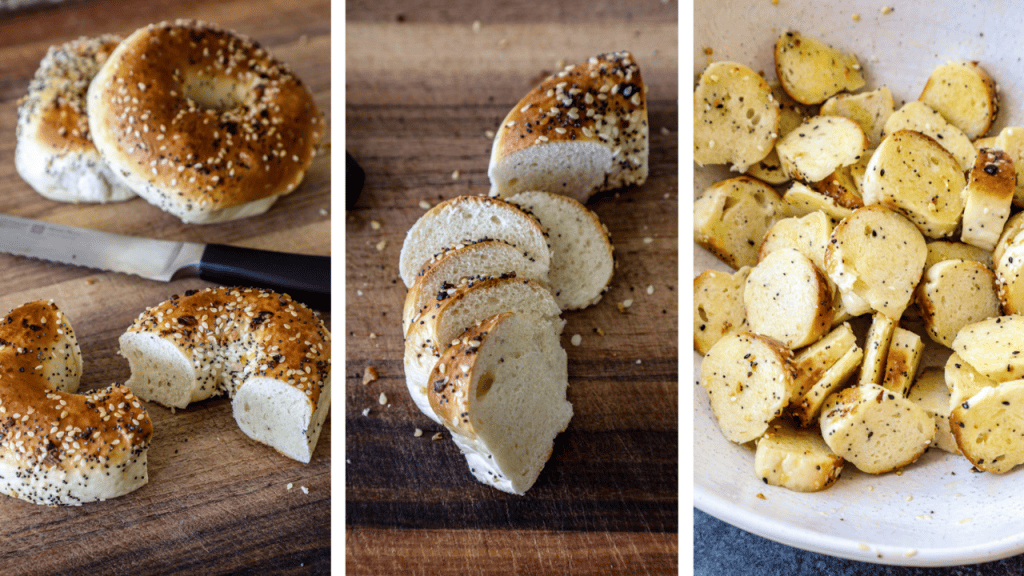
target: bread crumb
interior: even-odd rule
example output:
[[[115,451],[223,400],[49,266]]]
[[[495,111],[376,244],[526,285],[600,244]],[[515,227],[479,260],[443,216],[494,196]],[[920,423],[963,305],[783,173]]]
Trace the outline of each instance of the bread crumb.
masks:
[[[636,362],[636,364],[642,364],[642,359],[637,359]]]
[[[414,432],[414,437],[420,437],[424,434],[423,433],[422,429],[418,428],[416,428]]]
[[[377,338],[377,334],[375,333],[370,333],[368,337],[371,339],[375,339]]]
[[[571,338],[571,344],[574,346],[578,346],[580,345],[582,340],[582,336],[579,334],[574,334]]]
[[[376,247],[377,251],[382,251],[386,248],[387,244],[387,240],[382,240],[376,244]]]
[[[429,210],[431,208],[431,204],[428,201],[424,200],[420,200],[419,205],[420,208],[425,210]]]
[[[623,304],[622,302],[617,302],[617,308],[620,313],[625,313],[626,308]]]
[[[372,230],[380,230],[382,227],[382,223],[377,220],[371,220],[371,221],[370,225]]]
[[[883,6],[880,11],[882,15],[886,15],[894,11],[894,8],[890,6]]]
[[[439,440],[443,439],[441,438],[443,437],[441,432],[437,432],[430,438],[435,441]]]
[[[854,21],[858,21],[860,20],[860,16],[858,13],[854,13],[852,16],[852,20]]]
[[[326,208],[323,208],[319,209],[319,214],[322,216],[327,216],[329,213],[327,209]]]
[[[386,405],[388,401],[388,399],[385,393],[383,392],[379,395],[378,401],[380,405]]]
[[[367,416],[368,416],[370,412],[370,408],[369,407],[362,409],[362,416],[366,417]]]
[[[651,237],[645,237],[643,240],[644,244],[649,244],[653,243],[653,238]]]
[[[89,285],[93,285],[97,283],[97,280],[94,278],[90,278],[86,280],[86,284]]]
[[[913,497],[910,495],[908,495],[905,499],[906,502],[909,502],[913,500]]]
[[[713,53],[713,48],[709,47],[705,47],[704,50],[704,54],[708,56],[712,55]]]
[[[454,180],[458,180],[460,176],[460,171],[458,170],[454,170],[451,175],[451,179]]]
[[[912,557],[917,555],[917,551],[914,549],[909,549],[908,551],[904,553],[904,557]]]
[[[300,488],[304,494],[309,494],[309,489],[305,486],[300,486]]]
[[[624,308],[628,308],[632,306],[633,302],[633,300],[631,299],[627,299],[622,301],[622,304]]]
[[[368,366],[365,371],[363,377],[362,381],[365,386],[377,380],[379,376],[376,370],[373,366]]]
[[[653,285],[648,285],[646,291],[648,295],[652,295],[654,293],[654,289]]]
[[[762,493],[757,493],[756,496],[760,499],[765,500],[767,499],[765,495]]]
[[[479,33],[482,27],[482,23],[478,20],[473,22],[472,27],[472,31],[475,33]]]
[[[600,336],[605,336],[605,332],[600,328],[595,328],[595,333],[596,333]]]
[[[289,482],[286,486],[287,491],[288,490],[291,490],[293,487],[293,483]]]
[[[485,132],[485,136],[488,138],[494,138],[495,134],[494,131],[490,130],[486,130]]]

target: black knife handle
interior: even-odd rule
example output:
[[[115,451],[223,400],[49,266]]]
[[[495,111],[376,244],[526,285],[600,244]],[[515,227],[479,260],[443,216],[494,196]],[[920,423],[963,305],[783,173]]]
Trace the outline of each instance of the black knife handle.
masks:
[[[264,288],[288,294],[294,299],[316,309],[330,311],[330,257],[287,253],[209,243],[202,254],[198,275],[204,280],[230,286],[248,286]]]

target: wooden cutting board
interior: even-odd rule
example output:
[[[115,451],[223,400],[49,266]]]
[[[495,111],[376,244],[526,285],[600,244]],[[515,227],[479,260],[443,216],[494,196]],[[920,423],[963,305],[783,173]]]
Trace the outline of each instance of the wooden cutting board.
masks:
[[[678,119],[677,5],[670,2],[589,1],[480,3],[469,0],[398,3],[349,0],[346,9],[346,147],[366,171],[366,187],[346,218],[346,568],[348,574],[676,574],[677,570],[678,233]],[[646,184],[601,195],[588,203],[612,233],[618,265],[610,290],[597,306],[567,314],[562,343],[568,354],[573,417],[539,479],[525,497],[511,496],[475,482],[447,432],[417,411],[405,388],[401,315],[405,291],[396,266],[406,232],[429,206],[458,195],[487,193],[487,168],[493,132],[522,95],[560,67],[606,51],[632,50],[647,83],[651,141],[650,176]],[[363,374],[372,366],[380,378],[364,385]],[[574,334],[582,336],[578,347],[570,343]]]
[[[175,413],[154,403],[146,406],[155,427],[149,455],[149,483],[135,492],[113,500],[70,508],[47,508],[0,496],[0,574],[125,574],[328,573],[330,566],[331,429],[329,416],[311,463],[305,466],[248,439],[232,420],[230,401],[222,398],[202,402]],[[190,226],[139,199],[109,205],[70,205],[45,200],[20,179],[13,164],[17,103],[49,45],[110,32],[126,35],[149,23],[178,18],[197,18],[234,29],[255,39],[288,64],[311,89],[330,126],[330,4],[329,0],[241,1],[96,0],[61,3],[46,2],[21,11],[0,11],[0,213],[115,232],[174,240],[212,242],[323,255],[330,254],[330,143],[326,140],[304,183],[263,215],[235,222]],[[83,391],[127,380],[128,362],[118,355],[117,338],[145,308],[187,290],[211,285],[192,278],[163,284],[134,277],[0,255],[0,314],[34,298],[52,299],[70,316],[84,356]]]

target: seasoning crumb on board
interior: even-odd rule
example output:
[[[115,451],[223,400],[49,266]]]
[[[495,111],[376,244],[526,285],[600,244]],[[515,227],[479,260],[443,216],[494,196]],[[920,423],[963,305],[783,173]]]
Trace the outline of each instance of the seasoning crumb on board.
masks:
[[[429,210],[431,208],[431,204],[428,201],[424,200],[420,200],[419,205],[420,208],[425,210]]]
[[[376,244],[376,247],[377,251],[382,251],[386,248],[387,244],[387,240],[382,240]]]
[[[293,483],[289,482],[286,486],[286,489],[290,491],[293,487]]]
[[[387,395],[383,392],[379,395],[378,402],[381,405],[386,405],[388,401]]]
[[[454,180],[458,180],[460,176],[460,171],[458,170],[454,170],[451,175],[451,179]]]
[[[377,380],[379,377],[377,370],[372,366],[368,366],[364,372],[362,381],[365,386]]]
[[[381,222],[377,220],[371,220],[371,229],[375,230],[379,230],[383,227],[382,226]]]
[[[300,488],[304,494],[309,494],[309,489],[305,486],[300,486]]]
[[[437,432],[430,438],[435,441],[440,440],[444,437],[443,436],[441,432]]]
[[[423,430],[419,428],[416,428],[413,435],[415,436],[413,437],[421,437],[423,434]]]
[[[369,407],[362,409],[362,416],[366,417],[367,416],[368,416],[370,412],[370,408]]]
[[[574,334],[571,338],[571,344],[574,346],[578,346],[581,344],[582,338],[580,334]]]

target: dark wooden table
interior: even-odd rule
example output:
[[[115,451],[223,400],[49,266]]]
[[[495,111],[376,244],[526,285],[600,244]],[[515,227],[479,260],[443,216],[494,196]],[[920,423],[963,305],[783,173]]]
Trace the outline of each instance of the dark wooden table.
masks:
[[[476,2],[471,0],[410,2],[351,0],[346,5],[346,147],[366,171],[366,187],[346,218],[346,568],[348,574],[676,574],[678,553],[677,382],[678,335],[677,298],[678,117],[677,4],[661,2]],[[406,231],[430,206],[457,195],[486,193],[491,135],[509,109],[544,76],[596,54],[624,48],[633,52],[648,87],[651,134],[650,178],[644,185],[600,195],[588,204],[611,230],[618,266],[610,290],[596,307],[567,314],[562,342],[569,356],[570,396],[575,414],[535,486],[521,498],[476,483],[448,433],[426,417],[417,411],[405,388],[401,316],[405,292],[396,267]],[[374,367],[380,378],[364,386],[366,368]],[[583,336],[579,347],[569,343],[574,333]],[[621,313],[617,304],[627,300],[633,303]]]
[[[329,416],[311,463],[305,466],[247,438],[234,423],[229,400],[220,397],[174,412],[155,404],[146,405],[155,427],[149,454],[149,484],[124,497],[74,508],[47,508],[0,496],[0,574],[297,574],[330,572],[331,425]],[[17,103],[49,45],[112,31],[125,35],[148,23],[177,18],[197,18],[229,27],[255,39],[292,67],[312,91],[330,126],[330,2],[326,0],[253,1],[93,0],[57,4],[46,2],[20,11],[0,11],[0,213],[115,232],[174,240],[200,241],[324,255],[330,254],[330,144],[328,136],[304,183],[263,215],[235,222],[189,226],[140,199],[109,205],[69,205],[43,199],[18,177],[13,162]],[[53,299],[71,317],[84,357],[83,391],[127,380],[129,363],[118,355],[117,338],[145,308],[186,290],[208,286],[204,281],[185,279],[166,284],[135,277],[0,255],[0,314],[31,299]]]

